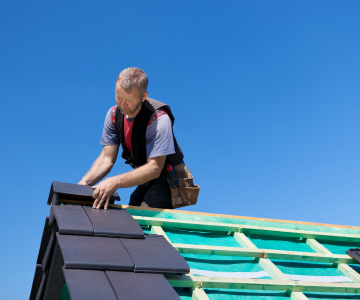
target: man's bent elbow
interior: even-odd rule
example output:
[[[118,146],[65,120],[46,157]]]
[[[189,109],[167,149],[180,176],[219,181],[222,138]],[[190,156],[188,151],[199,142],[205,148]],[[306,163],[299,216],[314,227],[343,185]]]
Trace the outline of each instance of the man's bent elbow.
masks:
[[[159,178],[162,172],[162,171],[158,165],[156,164],[154,164],[152,172],[153,176],[152,175],[153,179]]]

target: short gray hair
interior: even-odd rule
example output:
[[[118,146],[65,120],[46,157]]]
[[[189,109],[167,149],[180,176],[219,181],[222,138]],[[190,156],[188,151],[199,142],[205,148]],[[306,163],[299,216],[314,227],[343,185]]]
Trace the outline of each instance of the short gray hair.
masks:
[[[148,83],[148,78],[144,71],[139,68],[135,67],[125,68],[122,72],[121,71],[117,78],[116,83],[119,82],[120,85],[122,89],[124,89],[127,93],[131,93],[132,92],[134,87],[139,91],[140,95],[141,99],[142,98],[147,89]]]

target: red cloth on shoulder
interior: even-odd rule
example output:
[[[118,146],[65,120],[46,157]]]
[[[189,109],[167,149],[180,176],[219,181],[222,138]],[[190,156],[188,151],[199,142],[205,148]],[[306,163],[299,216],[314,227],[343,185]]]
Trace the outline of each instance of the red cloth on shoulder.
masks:
[[[132,152],[131,145],[131,138],[134,121],[128,121],[124,114],[124,135],[125,145],[130,153]],[[149,124],[148,122],[148,127],[157,119],[161,116],[165,114],[168,114],[162,109],[158,109],[150,119]],[[111,112],[111,120],[114,127],[115,127],[115,115],[116,105],[112,107]]]
[[[131,145],[131,138],[134,121],[128,121],[124,115],[124,135],[125,145],[130,153],[132,152]]]

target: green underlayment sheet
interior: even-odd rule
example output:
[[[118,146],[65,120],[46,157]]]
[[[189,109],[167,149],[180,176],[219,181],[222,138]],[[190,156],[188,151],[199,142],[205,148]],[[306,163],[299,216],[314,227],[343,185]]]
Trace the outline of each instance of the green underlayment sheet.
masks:
[[[263,271],[259,264],[253,258],[245,258],[233,256],[203,255],[197,254],[182,254],[192,269],[223,272],[252,272]],[[213,246],[241,247],[234,237],[223,233],[219,233],[179,230],[174,229],[163,229],[173,244],[174,243],[191,244]],[[279,260],[272,260],[283,273],[297,275],[322,276],[345,276],[331,264],[321,263],[312,263],[291,261]],[[312,248],[305,243],[302,239],[294,238],[278,238],[263,236],[250,236],[249,238],[258,248],[267,249],[308,252],[315,252]],[[268,277],[262,277],[262,279],[272,279]]]
[[[251,272],[264,271],[255,259],[229,256],[191,254],[182,254],[192,269],[222,272]],[[202,232],[163,228],[172,243],[191,244],[199,245],[233,247],[242,247],[233,236],[223,233]],[[317,276],[345,276],[330,264],[310,262],[300,262],[284,260],[274,260],[270,260],[285,274]],[[210,299],[213,300],[223,299],[224,300],[237,299],[260,300],[265,299],[273,300],[280,299],[291,299],[286,293],[279,291],[232,290],[230,289],[204,289]],[[259,249],[269,249],[308,252],[316,252],[301,239],[295,238],[280,238],[265,236],[247,236]],[[340,294],[318,293],[304,293],[310,300],[343,299],[360,299],[360,295],[352,294]],[[320,241],[327,249],[335,254],[345,254],[345,251],[350,248],[360,247],[359,243],[324,242]],[[191,293],[189,289],[183,288],[176,288],[181,299],[191,299]],[[354,270],[360,273],[360,265],[350,265]],[[151,233],[149,228],[143,227],[144,233]],[[260,279],[272,279],[269,277],[263,277]]]
[[[248,300],[285,300],[290,298],[285,292],[279,291],[238,290],[228,289],[204,289],[205,293],[206,293],[210,300],[235,300],[239,299]],[[310,300],[336,300],[334,299],[345,300],[360,299],[360,295],[353,294],[335,293],[318,293],[312,292],[303,294]],[[191,290],[186,288],[174,288],[182,300],[191,300]]]
[[[341,242],[331,241],[319,241],[321,244],[331,252],[335,254],[339,254],[346,255],[346,250],[350,249],[351,248],[360,248],[360,243],[344,242],[346,243]]]
[[[204,289],[204,290],[208,297],[212,300],[234,300],[238,299],[249,300],[287,300],[291,298],[284,292],[280,291],[268,291],[246,290],[219,289]],[[182,300],[191,300],[191,290],[184,288],[175,288],[175,289]]]
[[[278,291],[268,291],[246,290],[217,289],[204,289],[210,300],[233,300],[237,299],[250,300],[280,300],[291,299],[284,292]],[[317,293],[311,292],[313,293],[303,293],[311,300],[329,300],[340,299],[345,300],[360,299],[360,295],[346,294],[335,294]],[[192,300],[191,295],[190,289],[186,288],[174,288],[182,300]],[[64,283],[60,300],[71,300],[66,283]]]
[[[188,244],[201,245],[213,246],[232,247],[241,247],[241,246],[232,235],[230,235],[223,233],[219,233],[196,231],[188,231],[184,230],[172,229],[165,228],[164,230],[166,234],[172,243]]]
[[[309,262],[301,262],[286,260],[282,260],[272,259],[271,261],[285,274],[303,275],[314,276],[343,276],[345,275],[336,268],[333,265],[325,263]]]
[[[204,289],[205,293],[206,293],[210,300],[235,300],[239,299],[246,300],[289,300],[290,298],[285,292],[279,291],[268,291],[246,290],[217,289]],[[304,293],[306,297],[310,300],[336,300],[334,299],[345,300],[360,299],[360,295],[349,294],[329,293]],[[174,288],[182,300],[191,300],[191,293],[190,289],[184,288]]]
[[[142,229],[144,233],[149,234],[151,234],[151,229],[147,226],[141,226]]]
[[[254,243],[257,248],[262,249],[270,249],[288,251],[310,252],[314,253],[315,251],[300,238],[278,238],[263,236],[248,236],[249,239]]]
[[[254,258],[250,258],[231,256],[210,255],[200,254],[181,254],[185,259],[189,265],[191,269],[203,270],[219,272],[257,272],[264,271]],[[260,279],[273,279],[268,276],[264,276]]]

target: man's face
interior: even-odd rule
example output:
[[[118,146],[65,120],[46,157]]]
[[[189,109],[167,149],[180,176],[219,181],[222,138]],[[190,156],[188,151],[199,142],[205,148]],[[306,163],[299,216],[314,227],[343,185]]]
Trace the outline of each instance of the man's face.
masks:
[[[117,105],[120,110],[122,114],[126,115],[131,118],[136,116],[141,109],[141,104],[143,100],[143,99],[140,98],[139,92],[137,89],[133,89],[133,91],[129,94],[124,90],[121,88],[120,84],[116,84],[115,96]]]

